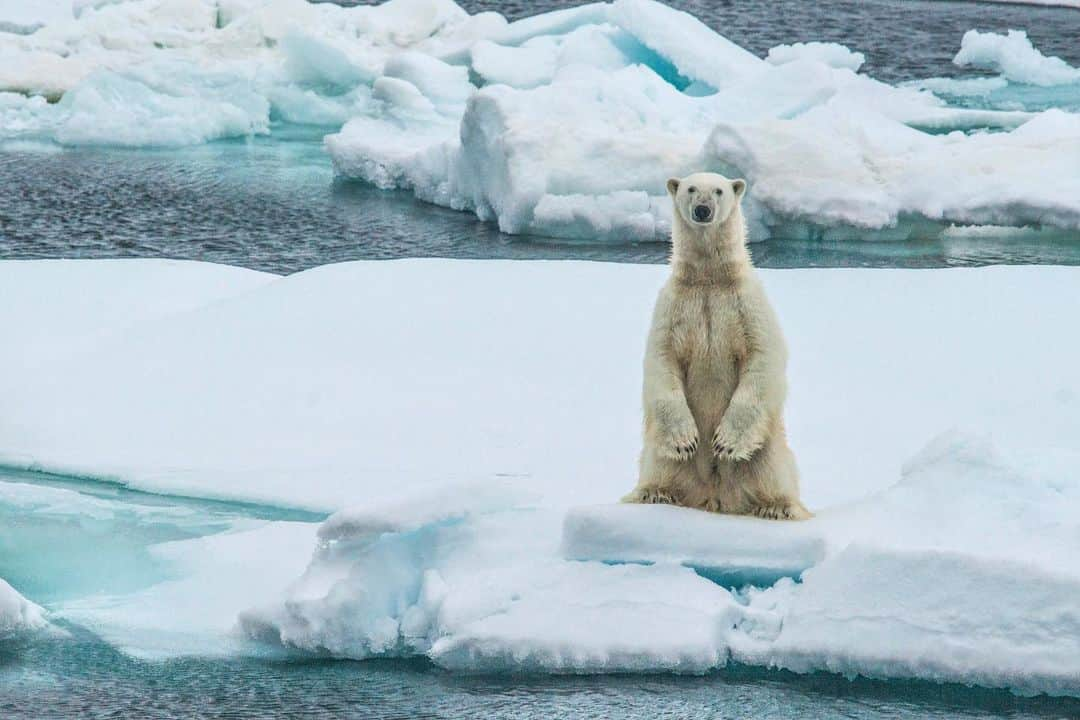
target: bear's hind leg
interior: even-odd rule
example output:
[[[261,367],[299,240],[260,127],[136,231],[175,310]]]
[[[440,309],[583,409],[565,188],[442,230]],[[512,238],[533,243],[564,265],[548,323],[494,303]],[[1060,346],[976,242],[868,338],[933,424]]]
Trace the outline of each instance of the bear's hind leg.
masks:
[[[622,498],[622,503],[651,504],[660,504],[681,505],[682,503],[677,494],[670,488],[646,487],[642,488],[638,488]]]

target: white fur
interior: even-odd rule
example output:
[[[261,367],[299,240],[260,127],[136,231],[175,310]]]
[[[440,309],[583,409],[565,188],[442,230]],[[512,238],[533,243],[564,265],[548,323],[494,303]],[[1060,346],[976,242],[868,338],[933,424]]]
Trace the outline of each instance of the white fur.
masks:
[[[637,488],[623,499],[627,502],[675,504],[714,511],[779,519],[801,519],[811,516],[799,499],[797,467],[784,435],[783,409],[786,393],[786,350],[779,324],[755,273],[746,246],[746,231],[740,204],[746,186],[744,180],[731,180],[709,172],[667,181],[674,203],[672,273],[657,299],[644,362],[644,445]],[[704,217],[694,217],[696,206]]]

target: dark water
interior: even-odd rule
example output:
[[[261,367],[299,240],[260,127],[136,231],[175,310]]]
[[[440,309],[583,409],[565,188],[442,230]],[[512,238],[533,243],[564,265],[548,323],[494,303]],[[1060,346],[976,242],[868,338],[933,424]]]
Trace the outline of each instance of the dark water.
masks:
[[[46,640],[0,649],[0,716],[6,720],[65,718],[369,718],[373,720],[465,718],[609,719],[710,718],[797,719],[801,720],[913,718],[960,719],[992,717],[1058,719],[1080,717],[1080,701],[1049,698],[1020,698],[1005,692],[914,682],[851,681],[828,674],[804,676],[739,666],[701,677],[653,676],[465,676],[450,674],[422,661],[321,661],[183,659],[155,662],[139,661],[118,653],[78,628],[71,628],[74,638]]]

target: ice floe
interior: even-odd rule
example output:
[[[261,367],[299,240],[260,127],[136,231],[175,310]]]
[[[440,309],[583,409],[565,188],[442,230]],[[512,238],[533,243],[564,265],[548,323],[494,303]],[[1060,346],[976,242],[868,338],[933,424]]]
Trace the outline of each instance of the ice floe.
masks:
[[[1045,56],[1036,49],[1023,31],[1011,30],[1006,35],[970,30],[962,38],[960,50],[953,60],[956,65],[973,67],[999,72],[1006,80],[1023,84],[1044,86],[1080,83],[1080,68],[1074,68],[1060,58]]]
[[[640,357],[648,312],[665,268],[571,262],[429,261],[332,265],[285,278],[206,265],[152,261],[0,262],[11,302],[3,303],[11,350],[2,356],[0,454],[5,464],[103,478],[140,490],[319,509],[333,513],[323,525],[261,519],[235,521],[205,537],[171,537],[147,548],[166,576],[100,595],[57,599],[48,609],[137,654],[256,652],[255,643],[335,657],[421,656],[458,671],[617,672],[707,672],[733,661],[809,671],[953,681],[1079,696],[1077,590],[1080,583],[1080,479],[1078,349],[1066,329],[1080,311],[1076,269],[1052,267],[925,271],[762,271],[791,346],[789,429],[815,519],[797,524],[713,516],[689,510],[611,505],[633,484],[639,439]],[[113,509],[53,492],[29,492],[0,493],[0,506],[49,517],[74,510],[108,523]],[[181,522],[156,510],[154,525]]]

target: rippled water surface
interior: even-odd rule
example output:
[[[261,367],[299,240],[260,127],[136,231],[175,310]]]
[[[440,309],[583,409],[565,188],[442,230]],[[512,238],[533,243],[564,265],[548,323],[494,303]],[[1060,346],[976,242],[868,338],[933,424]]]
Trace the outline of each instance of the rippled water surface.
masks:
[[[956,719],[1003,717],[1021,719],[1078,717],[1080,702],[1046,698],[1023,699],[1006,693],[924,683],[853,681],[825,674],[805,676],[739,667],[701,677],[651,676],[540,677],[536,676],[463,676],[451,674],[423,662],[384,661],[180,660],[145,662],[124,656],[75,627],[73,637],[0,650],[0,716],[6,719],[89,718],[368,718],[372,720],[469,718],[606,719],[630,720],[664,718],[701,720],[727,718],[826,720],[834,718],[869,719],[901,718]]]
[[[633,262],[664,262],[668,249],[662,242],[611,244],[506,235],[472,215],[422,203],[408,193],[382,191],[361,183],[336,180],[320,140],[327,129],[282,127],[269,137],[227,140],[184,149],[62,148],[20,145],[0,152],[0,258],[97,257],[160,257],[197,259],[286,273],[337,261],[425,256],[465,258],[561,259],[569,258]],[[919,242],[776,240],[751,245],[756,263],[764,267],[936,267],[1006,263],[1080,264],[1080,234],[1028,234],[1009,236],[965,237]]]

